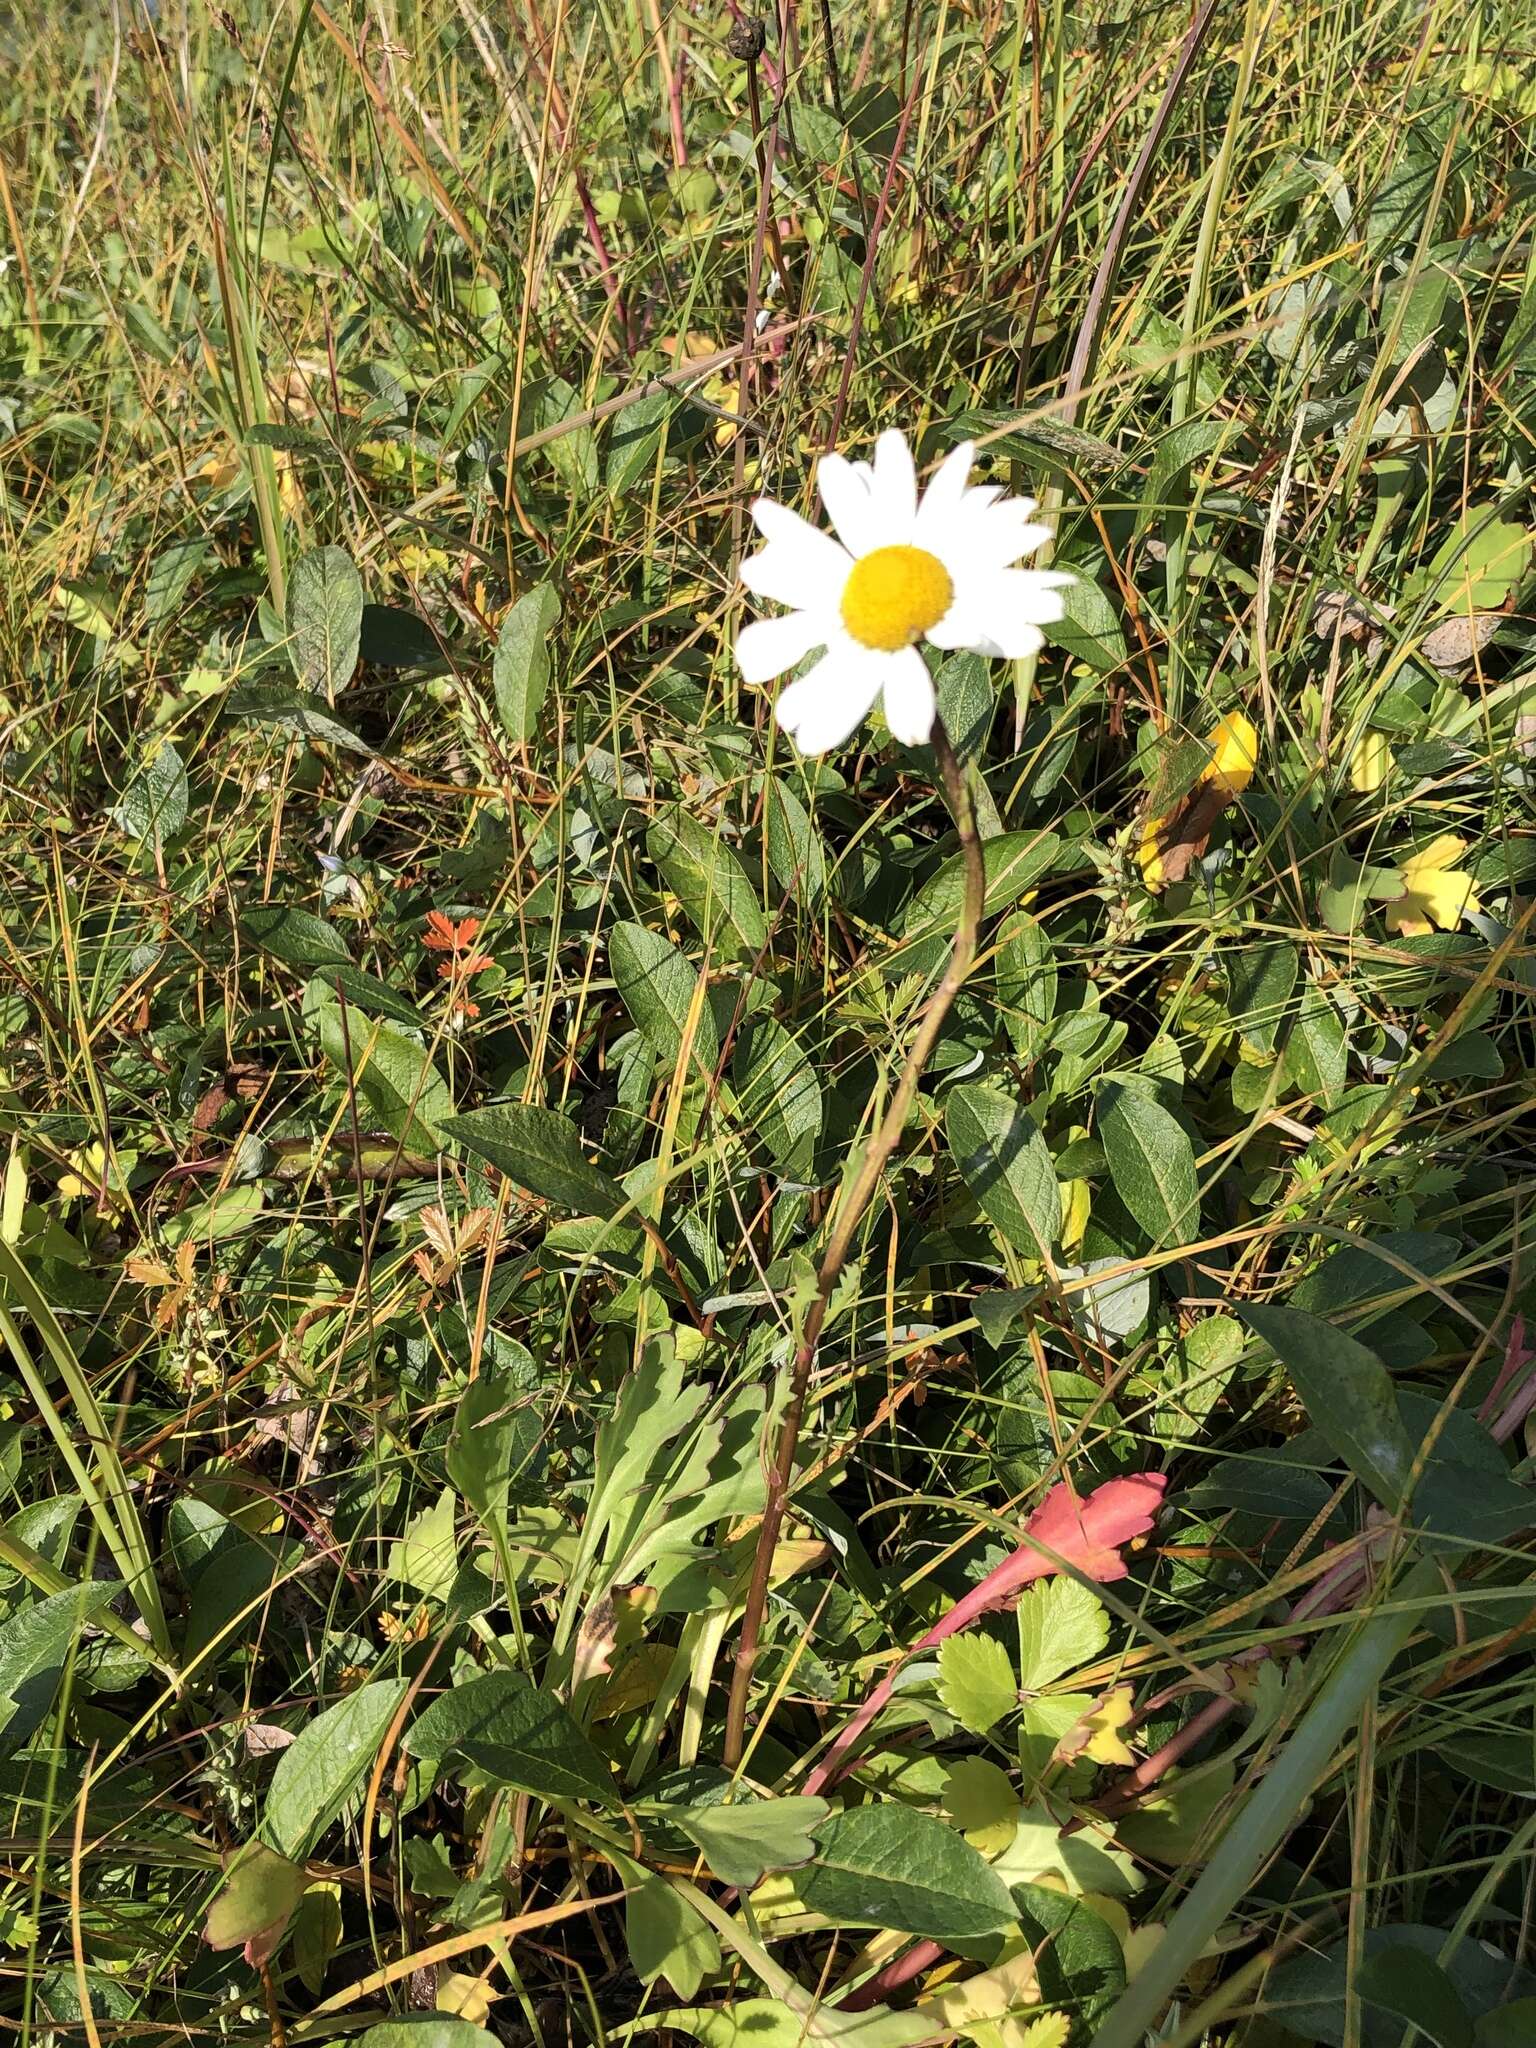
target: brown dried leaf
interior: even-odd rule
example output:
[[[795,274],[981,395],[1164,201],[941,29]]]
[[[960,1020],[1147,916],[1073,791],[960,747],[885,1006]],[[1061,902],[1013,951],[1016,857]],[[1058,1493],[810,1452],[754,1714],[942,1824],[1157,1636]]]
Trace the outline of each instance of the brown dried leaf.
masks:
[[[1503,612],[1485,611],[1446,619],[1425,637],[1420,649],[1423,658],[1439,672],[1450,672],[1471,664],[1494,637],[1504,617]]]

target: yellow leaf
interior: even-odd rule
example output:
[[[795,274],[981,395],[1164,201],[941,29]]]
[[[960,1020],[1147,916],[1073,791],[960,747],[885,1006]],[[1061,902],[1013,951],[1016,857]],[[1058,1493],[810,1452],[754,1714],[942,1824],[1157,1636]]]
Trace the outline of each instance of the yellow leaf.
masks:
[[[1351,788],[1358,794],[1374,794],[1386,781],[1393,766],[1393,756],[1385,735],[1368,730],[1353,751],[1349,763],[1349,779]]]
[[[1213,758],[1200,779],[1218,784],[1231,797],[1241,794],[1251,780],[1257,764],[1258,741],[1255,728],[1242,712],[1230,712],[1220,719],[1208,738]]]
[[[1466,841],[1447,833],[1401,864],[1399,872],[1403,887],[1402,896],[1386,905],[1386,920],[1389,930],[1408,936],[1428,934],[1433,926],[1452,931],[1464,915],[1482,909],[1470,873],[1452,865],[1466,850]]]
[[[1070,2035],[1070,2021],[1066,2015],[1059,2013],[1047,2013],[1031,2022],[1020,2037],[1019,2048],[1063,2048]]]
[[[1034,1957],[1026,1946],[989,1969],[943,1987],[937,1994],[920,2002],[918,2011],[931,2016],[946,2029],[962,2034],[982,2048],[1039,2048],[1029,2040],[1034,2026],[1022,2013],[1039,2005],[1039,1983]]]
[[[1135,1757],[1118,1732],[1128,1724],[1134,1712],[1132,1687],[1127,1684],[1112,1689],[1058,1741],[1054,1754],[1056,1760],[1069,1762],[1085,1756],[1098,1764],[1131,1766]]]

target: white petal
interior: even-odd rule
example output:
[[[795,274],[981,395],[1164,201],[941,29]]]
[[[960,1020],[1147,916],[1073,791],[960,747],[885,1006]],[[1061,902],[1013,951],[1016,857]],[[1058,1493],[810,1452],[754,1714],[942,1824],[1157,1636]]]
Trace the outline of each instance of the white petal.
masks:
[[[883,698],[886,720],[894,737],[908,745],[924,744],[931,738],[936,710],[935,692],[927,667],[916,648],[909,647],[892,656],[886,665]]]
[[[779,617],[760,619],[743,626],[736,636],[735,655],[744,680],[752,684],[761,683],[796,665],[812,648],[826,645],[830,629],[824,616],[810,611],[794,611]]]
[[[857,558],[885,544],[887,523],[868,487],[845,458],[833,453],[821,456],[817,471],[817,480],[823,504],[845,546]]]
[[[873,468],[874,492],[877,504],[889,519],[911,525],[917,513],[917,487],[914,463],[905,436],[895,429],[887,429],[877,439]]]
[[[1064,605],[1060,592],[1075,579],[1060,572],[1004,569],[986,578],[978,591],[978,606],[986,629],[998,638],[997,626],[999,619],[1024,621],[1035,626],[1053,623],[1064,618]]]
[[[959,444],[946,456],[926,488],[918,513],[916,538],[920,544],[926,544],[921,536],[930,529],[937,530],[955,513],[962,501],[975,455],[974,442],[966,441]]]
[[[819,754],[844,742],[870,710],[884,676],[884,659],[853,648],[845,639],[832,649],[806,675],[789,684],[779,695],[774,706],[775,716],[803,754]]]
[[[768,546],[742,563],[739,576],[746,587],[759,595],[794,606],[834,609],[852,563],[847,553],[837,542],[789,509],[770,500],[760,499],[752,506],[755,521],[767,539]]]

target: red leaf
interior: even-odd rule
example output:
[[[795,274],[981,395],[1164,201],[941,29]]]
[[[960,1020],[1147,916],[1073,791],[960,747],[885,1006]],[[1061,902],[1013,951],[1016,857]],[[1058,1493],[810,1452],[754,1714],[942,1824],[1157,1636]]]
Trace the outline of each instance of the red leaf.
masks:
[[[1150,1531],[1167,1482],[1161,1474],[1141,1474],[1107,1481],[1082,1501],[1064,1481],[1053,1488],[1025,1525],[1025,1533],[1055,1551],[1086,1575],[1102,1583],[1125,1577],[1128,1568],[1119,1554],[1119,1547]],[[1040,1567],[1047,1573],[1059,1569],[1051,1560],[1040,1558]]]

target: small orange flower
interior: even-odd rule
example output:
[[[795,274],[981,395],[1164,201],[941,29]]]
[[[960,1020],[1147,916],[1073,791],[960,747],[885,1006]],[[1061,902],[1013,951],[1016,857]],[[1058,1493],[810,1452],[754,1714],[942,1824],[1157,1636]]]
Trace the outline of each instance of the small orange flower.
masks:
[[[426,949],[456,954],[472,944],[480,928],[480,921],[476,918],[467,918],[456,924],[440,911],[432,910],[425,916],[426,932],[422,942]]]

